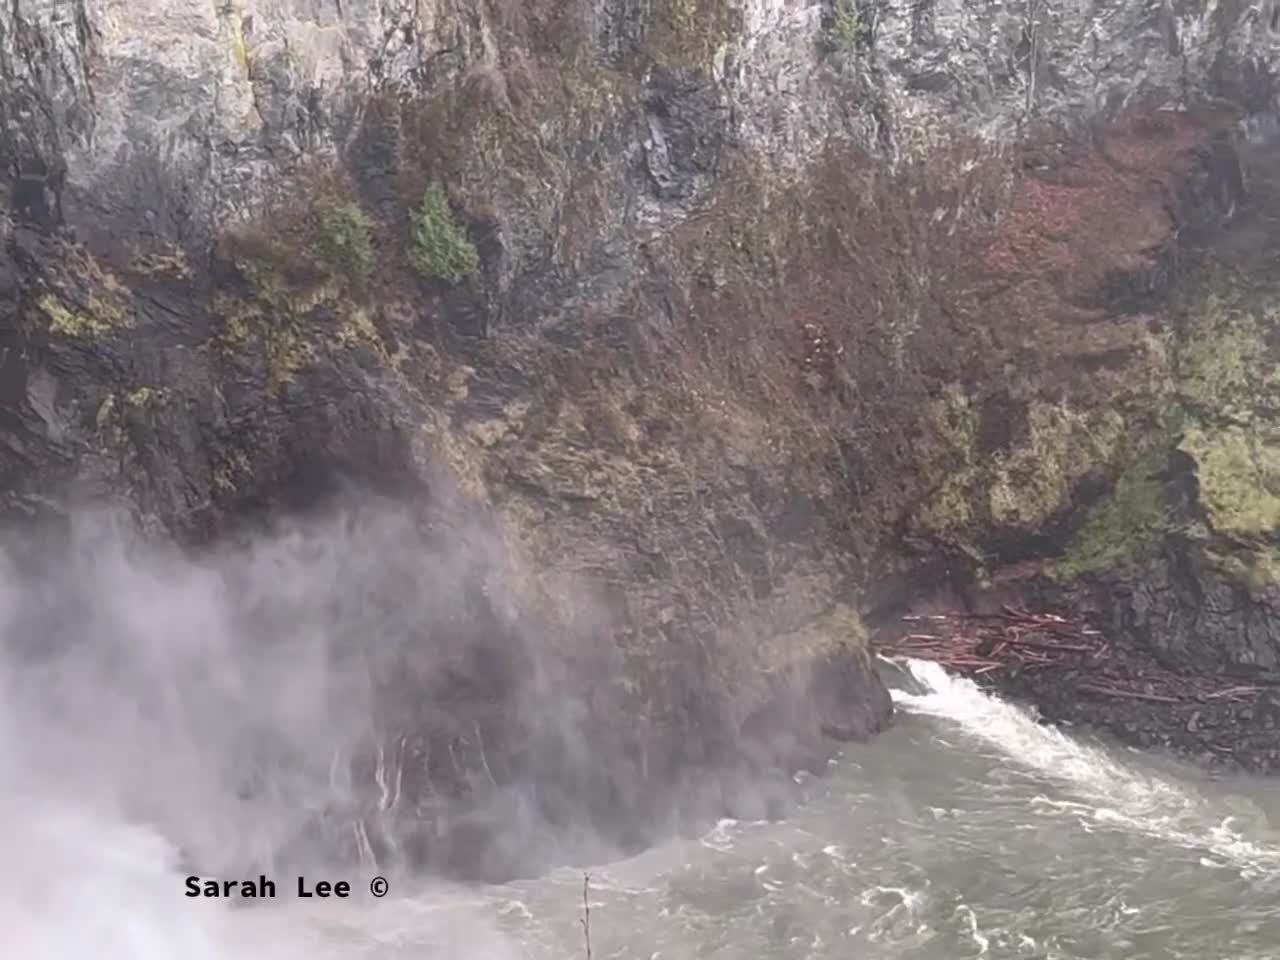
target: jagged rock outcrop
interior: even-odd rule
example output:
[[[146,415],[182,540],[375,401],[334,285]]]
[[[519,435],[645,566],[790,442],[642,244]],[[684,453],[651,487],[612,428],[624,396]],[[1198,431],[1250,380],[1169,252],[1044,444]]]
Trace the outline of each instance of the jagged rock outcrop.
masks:
[[[822,734],[869,735],[889,714],[852,609],[863,599],[891,606],[905,588],[1056,550],[1155,427],[1171,389],[1161,312],[1187,239],[1210,239],[1250,196],[1237,145],[1242,118],[1259,131],[1276,109],[1279,35],[1270,5],[1026,3],[667,0],[632,2],[186,3],[17,2],[0,11],[0,159],[9,175],[0,224],[0,470],[9,516],[61,515],[78,499],[127,498],[146,525],[198,543],[230,535],[249,517],[314,503],[344,477],[414,501],[438,537],[478,512],[527,578],[501,579],[526,615],[569,638],[543,665],[612,749],[604,776],[643,808],[699,767],[725,774],[814,763]],[[444,722],[428,731],[456,753],[457,808],[481,810],[479,839],[520,782],[586,776],[554,735],[505,775],[481,777],[476,745]],[[431,269],[410,242],[430,183],[448,197],[434,224],[457,218],[478,266],[465,277]],[[465,838],[433,849],[449,862],[484,860]],[[581,681],[606,667],[621,692],[584,695]],[[538,814],[559,823],[579,809],[563,794]],[[530,641],[497,643],[514,664]],[[386,747],[407,734],[399,719],[383,731]]]

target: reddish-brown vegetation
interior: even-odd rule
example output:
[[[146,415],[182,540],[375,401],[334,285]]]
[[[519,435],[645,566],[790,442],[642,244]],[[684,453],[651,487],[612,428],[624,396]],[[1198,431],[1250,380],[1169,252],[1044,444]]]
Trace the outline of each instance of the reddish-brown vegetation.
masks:
[[[1087,294],[1110,274],[1141,269],[1170,241],[1176,228],[1172,215],[1177,186],[1195,165],[1195,149],[1211,137],[1212,128],[1181,114],[1127,116],[1106,127],[1093,143],[1072,145],[1051,159],[1030,148],[1009,207],[993,234],[982,259],[982,266],[993,279],[1006,283],[1045,278],[1069,297]]]
[[[1084,138],[1045,133],[1016,149],[963,140],[895,168],[848,145],[833,145],[801,185],[780,193],[760,189],[758,173],[739,157],[741,175],[726,170],[707,209],[677,233],[674,257],[696,282],[665,301],[664,311],[688,321],[668,328],[669,357],[698,383],[722,383],[745,403],[756,403],[786,445],[808,443],[828,458],[845,493],[838,499],[853,536],[864,544],[896,529],[931,497],[953,444],[922,411],[959,389],[981,422],[976,430],[988,454],[1025,436],[1028,404],[1065,402],[1079,410],[1126,408],[1128,397],[1147,382],[1133,367],[1146,362],[1143,346],[1178,236],[1182,184],[1199,168],[1198,148],[1216,133],[1214,118],[1134,112]]]

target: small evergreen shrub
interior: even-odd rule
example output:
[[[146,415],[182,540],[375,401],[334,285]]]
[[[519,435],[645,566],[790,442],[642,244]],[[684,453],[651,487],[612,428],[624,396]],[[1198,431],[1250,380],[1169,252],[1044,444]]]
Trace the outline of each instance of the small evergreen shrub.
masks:
[[[830,44],[835,50],[850,52],[867,39],[869,32],[867,25],[856,8],[853,0],[835,0],[832,10],[828,36]]]
[[[463,226],[455,219],[442,186],[433,182],[425,192],[422,204],[411,212],[410,257],[416,269],[424,275],[452,283],[475,273],[479,266],[479,255],[475,246],[467,237]]]
[[[371,240],[372,228],[371,221],[358,204],[351,202],[327,203],[320,207],[317,213],[318,243],[320,254],[331,267],[357,277],[366,277],[372,267],[374,254]]]

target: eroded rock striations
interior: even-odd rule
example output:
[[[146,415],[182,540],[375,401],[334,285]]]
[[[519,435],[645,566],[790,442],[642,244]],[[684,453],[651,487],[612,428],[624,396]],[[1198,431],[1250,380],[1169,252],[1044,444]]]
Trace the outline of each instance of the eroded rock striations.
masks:
[[[1274,614],[1269,335],[1276,310],[1205,264],[1200,248],[1252,249],[1238,223],[1268,242],[1267,156],[1275,130],[1280,13],[1273,0],[1245,3],[671,0],[363,2],[17,0],[0,11],[0,158],[8,175],[0,222],[0,476],[9,517],[55,519],[83,500],[126,499],[144,527],[197,544],[236,536],[246,519],[309,506],[347,480],[413,502],[424,553],[444,557],[473,528],[489,546],[470,557],[479,593],[388,641],[410,651],[469,650],[421,694],[438,710],[385,716],[375,752],[421,785],[393,813],[421,826],[420,860],[495,875],[530,865],[493,839],[509,797],[535,784],[536,816],[560,826],[584,817],[623,848],[642,843],[684,809],[723,811],[743,775],[818,765],[833,739],[865,737],[886,723],[890,705],[865,649],[859,612],[880,615],[939,579],[980,586],[1007,564],[1060,554],[1059,579],[1101,584],[1118,632],[1187,663],[1272,665],[1280,645]],[[532,676],[572,704],[581,742],[536,726]],[[1255,277],[1272,253],[1231,261]]]

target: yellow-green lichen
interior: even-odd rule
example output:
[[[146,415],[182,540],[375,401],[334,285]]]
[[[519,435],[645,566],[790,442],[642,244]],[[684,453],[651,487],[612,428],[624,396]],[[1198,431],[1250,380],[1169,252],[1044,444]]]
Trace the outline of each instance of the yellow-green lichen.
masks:
[[[384,369],[398,376],[403,376],[403,365],[410,359],[411,351],[409,347],[394,336],[384,337],[363,307],[354,307],[344,317],[338,328],[336,340],[339,345],[348,349],[364,346],[372,350]]]
[[[1280,310],[1272,293],[1239,287],[1232,276],[1196,306],[1184,335],[1175,341],[1176,385],[1182,423],[1178,449],[1192,460],[1202,518],[1194,522],[1205,558],[1223,573],[1255,590],[1280,581],[1275,539],[1280,530],[1280,423],[1275,396],[1280,395],[1280,375],[1271,346],[1280,327]]]
[[[224,318],[222,341],[226,346],[234,349],[244,346],[252,339],[255,327],[254,322],[261,319],[261,313],[248,313],[237,311],[226,314]]]
[[[147,386],[142,386],[126,394],[126,401],[129,406],[136,409],[148,406],[163,401],[166,391],[162,388],[155,388]]]
[[[170,276],[180,279],[189,279],[193,274],[190,262],[185,252],[180,249],[175,249],[170,252],[141,254],[132,258],[129,265],[130,271],[151,276]]]
[[[362,308],[355,308],[347,315],[339,326],[337,337],[339,343],[347,348],[363,344],[371,346],[381,354],[385,354],[385,346],[377,329],[367,311]]]
[[[740,8],[730,0],[665,0],[665,31],[660,31],[653,52],[658,60],[681,64],[706,67],[715,60],[719,51],[741,30],[742,16]]]
[[[315,363],[319,353],[313,335],[308,334],[308,315],[323,305],[341,302],[342,287],[339,278],[329,276],[312,283],[291,283],[275,263],[264,257],[244,257],[237,260],[237,266],[250,283],[251,289],[247,294],[219,297],[217,308],[223,319],[220,340],[223,348],[234,354],[240,354],[255,344],[259,345],[265,356],[270,387],[276,389],[289,382],[298,371]]]
[[[73,310],[52,293],[46,293],[37,302],[37,306],[48,319],[50,332],[70,338],[86,338],[105,335],[116,329],[130,325],[126,313],[115,305],[94,296],[89,297],[86,307],[81,310]]]
[[[274,390],[292,381],[296,372],[315,363],[318,355],[315,346],[304,338],[299,330],[289,325],[283,325],[264,331],[268,365],[269,383]]]
[[[980,457],[978,446],[979,416],[975,404],[958,388],[952,387],[931,407],[928,418],[947,451],[936,459],[940,480],[921,514],[921,527],[930,533],[946,535],[951,540],[989,520],[1000,526],[1036,529],[1069,507],[1072,490],[1082,479],[1114,462],[1126,427],[1123,417],[1111,410],[1079,411],[1064,403],[1032,403],[1027,411],[1027,440],[1011,449]]]
[[[939,533],[956,531],[967,527],[974,519],[972,487],[977,477],[976,471],[963,470],[949,475],[925,507],[921,520],[926,529]]]
[[[966,528],[974,520],[973,489],[979,478],[977,455],[978,414],[970,399],[958,385],[948,385],[941,398],[929,406],[928,419],[947,448],[944,479],[924,509],[921,521],[926,529],[936,532],[949,532]]]
[[[696,23],[696,8],[694,0],[669,0],[669,15],[672,27],[677,35],[686,35],[692,31]]]
[[[1125,424],[1123,418],[1112,410],[1077,412],[1065,404],[1034,403],[1028,411],[1028,442],[1012,451],[995,455],[989,477],[988,502],[991,516],[997,523],[1009,526],[1038,527],[1068,505],[1070,493],[1075,484],[1097,468],[1112,461],[1123,437]]]
[[[341,294],[340,284],[335,278],[329,277],[318,283],[306,284],[291,284],[275,265],[265,260],[246,258],[237,265],[253,285],[255,297],[265,306],[270,308],[269,313],[273,315],[294,318],[303,316],[320,306],[338,299]]]
[[[1280,436],[1257,429],[1233,426],[1210,430],[1191,425],[1185,432],[1178,448],[1194,459],[1200,499],[1215,532],[1245,538],[1267,536],[1280,530]]]

